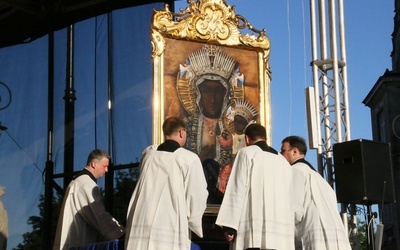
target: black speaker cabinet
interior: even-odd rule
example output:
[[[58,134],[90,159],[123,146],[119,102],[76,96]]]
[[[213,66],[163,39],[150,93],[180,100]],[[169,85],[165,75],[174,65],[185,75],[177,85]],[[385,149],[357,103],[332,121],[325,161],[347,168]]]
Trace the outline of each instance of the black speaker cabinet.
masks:
[[[342,203],[357,204],[365,204],[363,205],[388,203],[395,202],[395,198],[393,180],[393,174],[390,149],[390,144],[371,141],[362,139],[349,141],[335,144],[333,147],[333,153],[335,174],[336,190],[338,202]]]

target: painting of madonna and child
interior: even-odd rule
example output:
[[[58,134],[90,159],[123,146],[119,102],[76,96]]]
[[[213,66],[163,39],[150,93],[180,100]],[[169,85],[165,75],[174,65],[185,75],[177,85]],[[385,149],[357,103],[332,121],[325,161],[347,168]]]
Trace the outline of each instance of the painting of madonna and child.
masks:
[[[208,184],[209,197],[208,204],[221,204],[232,167],[234,158],[238,150],[244,146],[244,130],[248,124],[258,122],[260,101],[259,72],[257,53],[253,51],[177,40],[167,40],[164,56],[164,80],[165,102],[164,111],[165,117],[174,116],[182,118],[186,123],[187,137],[186,148],[196,153],[200,158]]]

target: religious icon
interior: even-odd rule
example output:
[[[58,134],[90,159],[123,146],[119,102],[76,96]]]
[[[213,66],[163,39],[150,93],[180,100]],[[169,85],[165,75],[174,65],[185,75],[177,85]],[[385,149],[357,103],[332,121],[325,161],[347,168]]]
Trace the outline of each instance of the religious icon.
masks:
[[[166,4],[165,10],[154,11],[151,34],[153,65],[153,144],[159,144],[163,140],[162,123],[166,117],[175,116],[182,118],[186,122],[187,136],[186,148],[196,153],[202,161],[204,172],[208,182],[209,197],[207,213],[216,213],[215,209],[221,203],[230,174],[234,158],[238,150],[244,146],[244,130],[250,123],[257,122],[265,126],[267,130],[267,142],[271,137],[270,82],[269,57],[270,42],[263,30],[257,30],[243,17],[234,13],[234,9],[222,0],[188,1],[188,7],[179,13],[172,13]],[[241,34],[240,29],[247,28],[258,35]]]
[[[255,122],[257,110],[244,100],[244,74],[240,72],[240,66],[235,60],[223,52],[220,47],[213,45],[204,45],[203,47],[191,53],[186,60],[184,64],[180,64],[177,79],[177,89],[179,98],[187,113],[184,118],[187,125],[188,137],[186,148],[198,154],[202,162],[208,184],[209,196],[209,203],[216,204],[221,203],[231,169],[234,155],[243,144],[243,131],[249,123]]]

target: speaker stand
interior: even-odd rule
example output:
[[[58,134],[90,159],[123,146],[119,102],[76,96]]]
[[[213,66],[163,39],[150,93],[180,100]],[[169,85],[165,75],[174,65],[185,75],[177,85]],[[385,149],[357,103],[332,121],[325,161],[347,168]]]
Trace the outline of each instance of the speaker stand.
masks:
[[[375,248],[375,244],[374,239],[375,241],[374,234],[374,226],[373,228],[374,223],[374,219],[377,218],[377,214],[376,212],[372,213],[371,208],[371,204],[367,204],[367,218],[368,220],[366,224],[366,232],[368,247],[367,249],[370,250],[376,250]]]

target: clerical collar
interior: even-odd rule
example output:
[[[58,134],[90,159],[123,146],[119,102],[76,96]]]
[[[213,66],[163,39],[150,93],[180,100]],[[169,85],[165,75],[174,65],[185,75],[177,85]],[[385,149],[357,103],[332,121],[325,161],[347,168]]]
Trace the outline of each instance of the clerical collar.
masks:
[[[173,152],[180,148],[180,144],[177,141],[173,140],[165,140],[165,142],[159,145],[157,149],[157,151],[162,151]]]
[[[97,180],[91,172],[85,168],[75,176],[74,179],[79,178],[77,177],[84,175],[88,175],[96,184],[97,182]]]
[[[262,149],[264,151],[269,152],[274,154],[278,154],[278,152],[274,149],[271,147],[267,145],[266,141],[259,141],[254,144],[255,145],[256,145]]]
[[[310,167],[312,170],[316,171],[312,165],[307,161],[303,158],[296,160],[292,165],[296,164],[297,163],[303,163]]]

